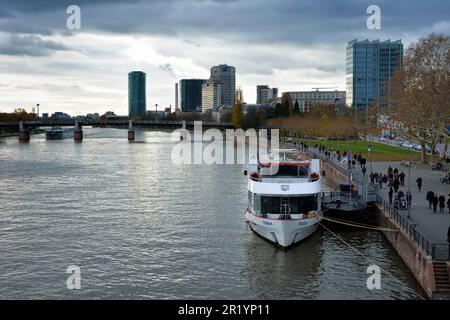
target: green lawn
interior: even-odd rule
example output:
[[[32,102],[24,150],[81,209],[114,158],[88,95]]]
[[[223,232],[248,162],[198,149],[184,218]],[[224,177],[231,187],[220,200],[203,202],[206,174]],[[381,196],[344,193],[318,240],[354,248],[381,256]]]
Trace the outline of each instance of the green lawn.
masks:
[[[354,140],[348,142],[345,140],[335,141],[337,140],[304,140],[308,145],[313,146],[315,143],[325,145],[327,149],[340,150],[341,152],[347,151],[349,146],[353,156],[356,153],[361,153],[369,162],[368,144],[373,145],[372,156],[373,161],[391,161],[412,160],[416,161],[420,160],[421,155],[420,152],[404,149],[397,147],[379,143],[377,143],[361,140],[354,141]],[[301,143],[302,139],[296,139],[297,143]]]

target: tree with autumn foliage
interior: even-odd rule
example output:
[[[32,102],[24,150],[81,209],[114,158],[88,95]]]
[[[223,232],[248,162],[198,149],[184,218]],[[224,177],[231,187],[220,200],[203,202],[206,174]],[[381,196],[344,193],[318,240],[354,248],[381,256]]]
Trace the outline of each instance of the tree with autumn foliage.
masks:
[[[237,128],[241,128],[243,116],[243,106],[244,102],[243,91],[241,88],[238,88],[235,93],[235,95],[231,112],[231,121],[234,127]]]
[[[391,107],[383,110],[385,117],[397,127],[405,138],[413,142],[419,143],[422,148],[422,161],[426,163],[426,145],[430,146],[433,151],[441,138],[450,138],[447,127],[450,122],[450,36],[432,34],[427,37],[421,39],[416,43],[411,44],[404,54],[403,68],[397,70],[390,83],[390,91]]]

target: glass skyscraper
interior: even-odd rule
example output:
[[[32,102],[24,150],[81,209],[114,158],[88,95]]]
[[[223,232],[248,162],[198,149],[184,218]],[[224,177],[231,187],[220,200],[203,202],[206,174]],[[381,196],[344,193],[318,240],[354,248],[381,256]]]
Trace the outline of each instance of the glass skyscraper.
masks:
[[[146,109],[146,74],[141,71],[133,71],[128,74],[128,101],[129,115],[130,117],[137,116],[141,116],[145,115]]]
[[[387,107],[390,105],[389,92],[390,80],[396,68],[401,67],[403,58],[403,45],[400,40],[396,41],[378,41],[380,40],[372,41],[367,40],[363,41],[352,40],[348,43],[346,54],[346,89],[347,105],[358,109],[367,110],[371,105],[375,103],[380,107]]]
[[[202,105],[202,85],[208,81],[204,79],[182,79],[179,83],[181,110],[183,112],[190,112],[200,110]]]

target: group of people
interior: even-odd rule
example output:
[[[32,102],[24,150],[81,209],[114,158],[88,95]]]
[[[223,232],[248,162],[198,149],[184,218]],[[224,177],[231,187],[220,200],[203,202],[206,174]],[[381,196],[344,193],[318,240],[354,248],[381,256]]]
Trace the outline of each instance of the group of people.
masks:
[[[341,152],[340,150],[328,150],[325,145],[317,144],[313,145],[313,147],[319,150],[319,154],[322,154],[327,157],[334,160],[335,159],[339,162],[340,162],[345,159],[349,160],[348,161],[349,169],[351,168],[355,169],[357,164],[358,166],[359,164],[364,174],[366,171],[366,166],[367,160],[363,157],[361,153],[353,155],[352,159],[348,159],[348,152],[346,151]]]
[[[405,209],[411,207],[412,201],[412,194],[409,190],[405,193],[399,188],[405,186],[405,178],[406,176],[404,172],[390,166],[385,174],[376,172],[369,175],[371,185],[378,185],[379,189],[389,188],[388,194],[389,198],[389,204],[394,204],[395,208]]]
[[[446,202],[445,196],[441,194],[438,198],[438,195],[431,190],[427,192],[426,197],[427,202],[428,201],[429,205],[429,209],[433,209],[433,212],[437,213],[437,209],[439,206],[439,211],[440,213],[444,213],[446,204],[447,206],[450,214],[450,194],[448,195],[449,197],[447,201]]]
[[[386,174],[376,172],[374,173],[369,174],[370,185],[378,185],[379,189],[382,189],[388,187],[393,187],[395,193],[397,193],[400,187],[405,185],[405,179],[406,175],[403,171],[399,172],[398,168],[393,169],[390,166]]]

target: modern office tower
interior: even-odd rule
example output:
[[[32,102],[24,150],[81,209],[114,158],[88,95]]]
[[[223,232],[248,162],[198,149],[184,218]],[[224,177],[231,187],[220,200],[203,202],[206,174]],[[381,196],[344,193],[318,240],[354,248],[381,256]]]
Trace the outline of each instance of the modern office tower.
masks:
[[[195,111],[202,108],[202,85],[208,81],[204,79],[182,79],[179,83],[181,111],[184,112],[190,112]]]
[[[257,93],[257,97],[256,102],[258,104],[264,105],[269,103],[269,98],[271,94],[271,89],[266,85],[257,85],[256,89]]]
[[[178,83],[175,83],[175,112],[178,112],[179,111],[178,98],[179,98]]]
[[[278,88],[272,88],[271,91],[271,97],[269,98],[269,102],[271,102],[278,99]]]
[[[216,107],[220,107],[223,103],[222,99],[223,95],[223,91],[222,90],[224,86],[223,83],[216,81],[208,81],[202,85],[202,113],[212,108]]]
[[[286,92],[289,96],[292,102],[292,106],[295,107],[296,102],[299,106],[300,112],[309,112],[311,107],[318,105],[330,105],[334,106],[339,107],[345,106],[346,96],[346,91],[320,91],[316,90],[314,91],[306,91]]]
[[[278,88],[270,88],[269,86],[265,85],[258,85],[257,88],[257,99],[256,103],[262,105],[266,105],[270,103],[278,98]]]
[[[363,41],[352,40],[348,43],[346,55],[346,77],[347,99],[347,105],[355,108],[367,111],[369,107],[375,103],[380,107],[388,107],[390,104],[389,92],[390,80],[395,69],[402,66],[403,58],[403,45],[400,40],[396,41],[378,41],[380,40],[372,41],[367,40]]]
[[[224,65],[213,66],[211,69],[211,75],[210,80],[215,82],[222,83],[222,104],[226,106],[232,106],[235,94],[236,89],[235,68],[232,66]]]
[[[146,73],[139,71],[133,71],[128,74],[128,93],[129,115],[131,117],[136,116],[140,116],[145,115],[146,109]]]

